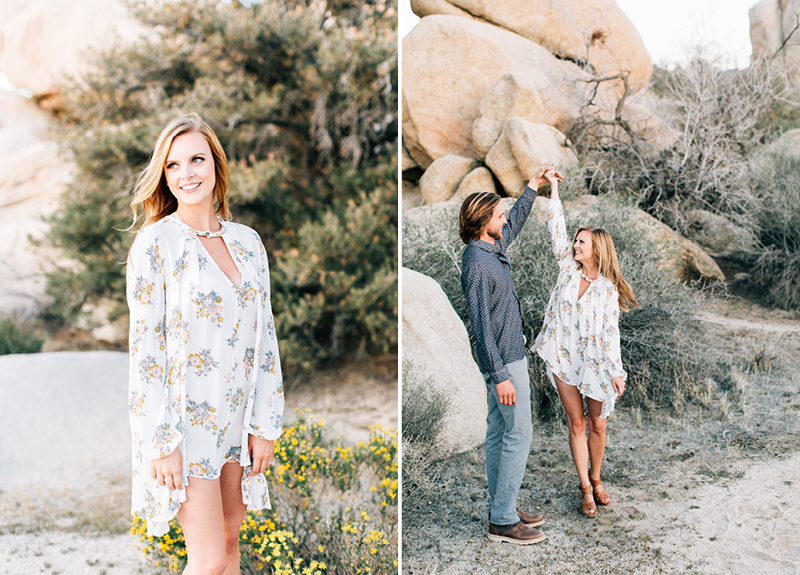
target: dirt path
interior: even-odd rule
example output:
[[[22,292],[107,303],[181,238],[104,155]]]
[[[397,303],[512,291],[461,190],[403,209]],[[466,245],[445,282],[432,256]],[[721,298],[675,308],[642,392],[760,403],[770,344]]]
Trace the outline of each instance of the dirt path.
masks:
[[[662,551],[668,556],[675,572],[694,573],[711,575],[800,574],[800,514],[796,503],[800,474],[800,453],[786,459],[756,464],[749,466],[738,464],[736,468],[749,467],[742,478],[702,486],[678,496],[638,505],[638,510],[647,517],[640,521],[641,533],[656,528],[663,533],[660,542]]]

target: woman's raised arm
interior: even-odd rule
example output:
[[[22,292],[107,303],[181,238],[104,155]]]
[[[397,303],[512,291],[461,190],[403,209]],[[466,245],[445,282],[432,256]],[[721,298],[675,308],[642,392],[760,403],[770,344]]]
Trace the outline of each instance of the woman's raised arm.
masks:
[[[551,186],[551,191],[550,200],[548,204],[547,223],[551,238],[553,251],[558,261],[560,266],[568,262],[571,257],[571,248],[569,239],[566,232],[566,224],[562,205],[558,193],[558,184],[563,178],[560,173],[553,171],[549,171],[545,175]]]

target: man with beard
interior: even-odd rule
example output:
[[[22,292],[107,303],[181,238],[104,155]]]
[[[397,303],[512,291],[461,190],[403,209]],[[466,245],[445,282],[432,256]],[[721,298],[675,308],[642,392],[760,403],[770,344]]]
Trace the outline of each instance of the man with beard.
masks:
[[[510,272],[510,263],[505,254],[509,246],[521,230],[533,206],[539,185],[547,181],[544,174],[552,170],[560,181],[564,177],[548,165],[536,173],[506,218],[498,195],[490,192],[473,193],[465,199],[460,210],[459,233],[467,247],[463,253],[461,282],[468,306],[476,347],[478,365],[487,385],[488,410],[486,440],[487,474],[490,498],[488,539],[525,545],[543,541],[547,537],[534,527],[544,524],[543,516],[524,513],[517,506],[517,496],[524,475],[532,434],[528,364],[520,303]]]

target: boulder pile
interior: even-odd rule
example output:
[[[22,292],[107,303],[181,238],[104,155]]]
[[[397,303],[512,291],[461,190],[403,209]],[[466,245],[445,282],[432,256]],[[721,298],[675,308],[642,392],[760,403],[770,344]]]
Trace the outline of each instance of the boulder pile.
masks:
[[[412,0],[412,8],[422,19],[403,40],[403,125],[403,210],[451,199],[458,200],[477,190],[494,191],[505,196],[518,196],[531,176],[543,165],[554,164],[564,169],[577,164],[577,158],[567,144],[565,135],[578,117],[588,112],[611,113],[627,85],[628,95],[641,91],[652,75],[652,65],[638,33],[612,0],[556,0],[546,3],[515,0],[491,3],[474,0]],[[650,114],[631,103],[627,114],[639,122]]]
[[[14,313],[26,315],[38,313],[46,302],[44,292],[45,274],[52,262],[66,263],[58,251],[34,245],[47,233],[48,225],[44,218],[57,210],[59,198],[73,178],[75,164],[69,153],[56,139],[54,114],[63,108],[61,93],[66,80],[79,77],[90,69],[89,51],[120,41],[127,42],[152,32],[134,20],[121,0],[81,0],[67,3],[56,0],[33,0],[0,2],[0,72],[21,91],[0,90],[0,240],[0,314]],[[103,325],[91,325],[101,328],[99,340],[125,341],[128,330],[119,328],[102,330]],[[100,324],[109,323],[106,317]]]

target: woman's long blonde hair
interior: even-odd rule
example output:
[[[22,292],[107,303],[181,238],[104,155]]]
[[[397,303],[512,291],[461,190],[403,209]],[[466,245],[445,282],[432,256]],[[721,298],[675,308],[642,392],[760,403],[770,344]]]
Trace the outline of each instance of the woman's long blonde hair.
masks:
[[[610,234],[601,228],[585,227],[576,230],[572,244],[572,256],[575,256],[574,247],[578,234],[585,230],[591,233],[594,254],[593,258],[600,273],[614,283],[619,293],[619,306],[622,311],[627,311],[631,308],[640,307],[636,302],[632,289],[622,275],[613,240]],[[583,266],[577,261],[579,269]]]
[[[231,220],[231,214],[228,206],[229,176],[225,153],[214,131],[195,112],[176,118],[166,126],[159,136],[149,163],[139,176],[134,188],[134,197],[131,203],[133,214],[133,228],[137,220],[138,205],[142,205],[145,217],[144,226],[158,221],[177,210],[178,202],[167,186],[164,170],[168,154],[174,139],[181,135],[194,132],[203,134],[209,144],[215,168],[214,208],[217,215],[224,220]]]

